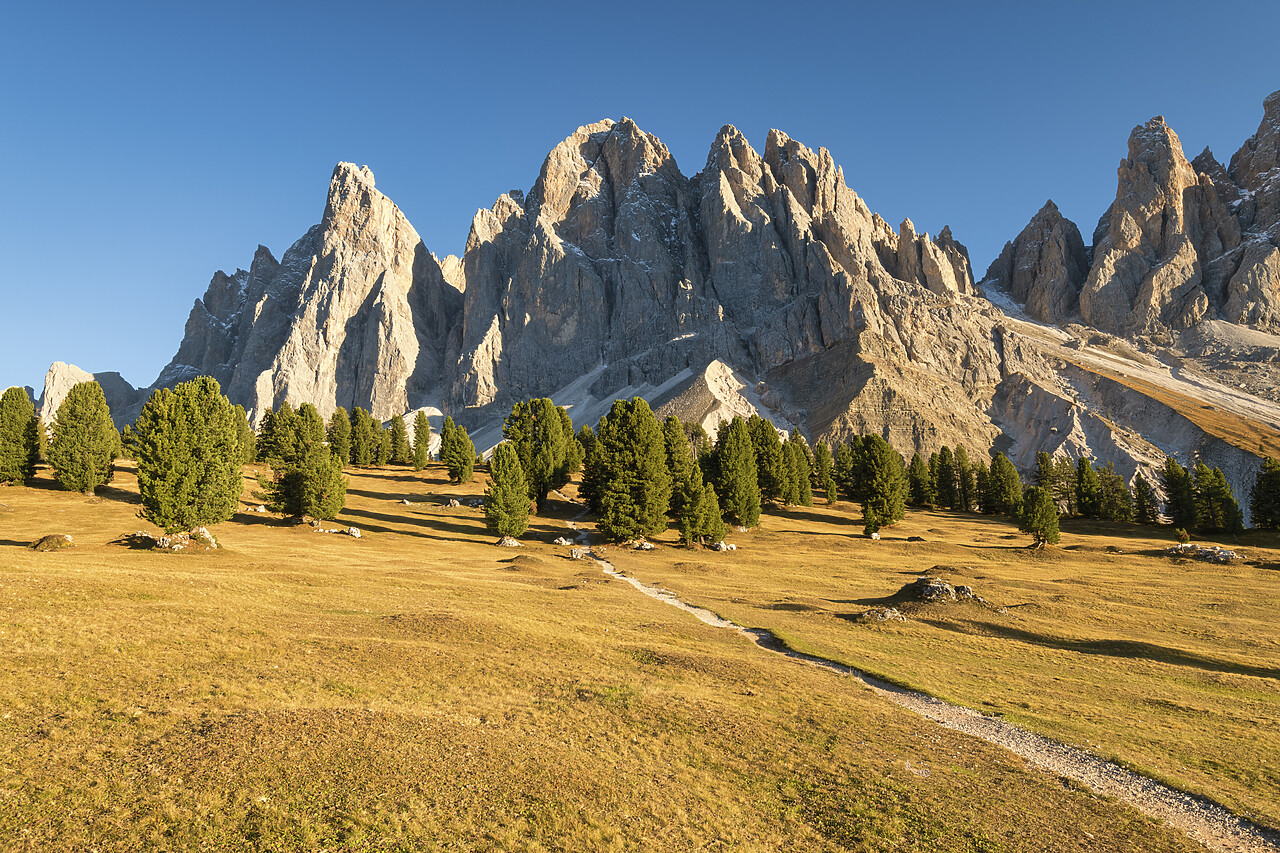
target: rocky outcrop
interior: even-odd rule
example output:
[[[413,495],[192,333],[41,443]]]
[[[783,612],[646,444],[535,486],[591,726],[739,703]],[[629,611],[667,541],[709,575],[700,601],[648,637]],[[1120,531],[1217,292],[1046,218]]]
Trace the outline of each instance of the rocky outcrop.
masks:
[[[1000,256],[991,264],[981,284],[983,288],[993,287],[1007,292],[1032,317],[1045,323],[1059,324],[1071,321],[1079,316],[1080,291],[1089,270],[1087,253],[1078,227],[1062,215],[1053,201],[1049,199],[1014,240],[1006,244]]]
[[[42,421],[47,426],[52,424],[58,409],[74,385],[82,382],[97,381],[102,388],[105,399],[117,428],[131,421],[136,413],[136,408],[143,399],[143,392],[133,387],[116,372],[104,372],[92,374],[77,367],[63,362],[55,362],[48,370],[37,407]]]

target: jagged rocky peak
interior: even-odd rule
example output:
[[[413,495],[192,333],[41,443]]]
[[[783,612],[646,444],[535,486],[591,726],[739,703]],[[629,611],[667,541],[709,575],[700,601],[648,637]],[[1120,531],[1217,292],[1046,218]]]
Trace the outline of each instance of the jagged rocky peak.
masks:
[[[1211,316],[1220,302],[1226,276],[1221,268],[1209,268],[1211,262],[1240,245],[1240,229],[1220,197],[1209,175],[1198,173],[1186,158],[1176,133],[1158,116],[1132,130],[1127,158],[1119,165],[1116,198],[1095,229],[1092,268],[1080,295],[1080,313],[1087,323],[1109,331],[1157,334],[1169,328],[1185,328]]]
[[[46,374],[42,392],[37,405],[42,422],[47,426],[53,423],[59,407],[75,385],[83,382],[96,381],[100,386],[116,427],[120,428],[132,420],[133,410],[141,401],[143,391],[135,388],[116,372],[101,372],[92,374],[73,365],[59,361],[52,364]]]
[[[1081,234],[1075,223],[1063,216],[1054,202],[1049,199],[1013,241],[1007,243],[999,257],[990,265],[982,282],[984,288],[997,288],[1009,294],[1032,317],[1045,323],[1058,324],[1066,322],[1078,316],[1080,290],[1089,271],[1087,255]]]

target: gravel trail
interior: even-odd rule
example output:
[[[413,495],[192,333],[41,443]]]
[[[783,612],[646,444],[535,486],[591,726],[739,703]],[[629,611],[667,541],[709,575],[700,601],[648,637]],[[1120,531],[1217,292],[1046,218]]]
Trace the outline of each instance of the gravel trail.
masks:
[[[644,594],[689,613],[708,625],[733,630],[767,650],[856,679],[870,690],[945,727],[972,735],[1011,751],[1036,766],[1081,783],[1100,794],[1115,797],[1172,826],[1210,850],[1225,853],[1275,853],[1280,850],[1280,835],[1248,822],[1216,804],[1176,790],[1075,747],[1068,746],[1030,732],[1014,724],[921,693],[890,684],[839,663],[792,650],[767,630],[746,628],[701,607],[688,604],[669,591],[643,583],[616,570],[608,561],[593,556],[605,574],[627,583]]]

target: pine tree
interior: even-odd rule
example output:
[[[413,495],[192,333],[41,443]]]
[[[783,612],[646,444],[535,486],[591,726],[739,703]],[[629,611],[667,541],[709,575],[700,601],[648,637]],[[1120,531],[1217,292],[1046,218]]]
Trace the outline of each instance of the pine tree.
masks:
[[[829,472],[823,488],[827,498],[828,505],[836,503],[839,499],[838,488],[833,474]]]
[[[667,512],[671,499],[672,482],[668,469],[662,428],[644,398],[635,397],[627,401],[615,400],[607,418],[603,420],[597,438],[604,473],[603,488],[600,499],[601,511],[598,527],[605,535],[616,541],[657,534],[667,529]]]
[[[865,504],[863,511],[863,516],[864,526],[863,531],[865,536],[869,538],[874,534],[878,532],[880,528],[880,520],[875,511],[874,506],[870,504]]]
[[[360,407],[356,407],[351,411],[350,460],[351,464],[362,467],[373,465],[377,458],[381,440],[380,431],[370,415]]]
[[[340,406],[335,409],[330,418],[327,430],[327,439],[333,454],[343,465],[350,464],[352,453],[352,433],[351,416],[345,408]]]
[[[271,459],[272,471],[270,480],[260,480],[264,502],[272,512],[297,518],[333,519],[340,513],[345,504],[347,481],[342,472],[342,462],[324,441],[310,435],[301,437],[288,459]]]
[[[298,434],[299,426],[297,414],[286,399],[276,411],[274,417],[274,424],[271,442],[266,449],[266,456],[267,460],[293,458],[297,453],[299,438]]]
[[[1054,460],[1046,451],[1041,451],[1036,454],[1036,469],[1032,479],[1034,485],[1053,493],[1055,478]]]
[[[33,419],[38,423],[33,402],[24,388],[9,387],[0,398],[0,483],[10,483],[21,484],[34,476],[38,451],[35,431],[32,427]]]
[[[531,498],[535,498],[539,511],[544,507],[550,491],[561,487],[569,480],[570,441],[573,437],[571,421],[567,436],[565,430],[566,421],[558,408],[549,398],[541,398],[516,403],[504,423],[503,434],[505,439],[511,442],[524,469]]]
[[[977,496],[976,479],[966,451],[962,446],[957,445],[954,454],[955,467],[957,480],[957,489],[958,509],[969,513],[974,509]]]
[[[785,490],[786,473],[784,463],[782,446],[777,429],[767,420],[757,414],[753,414],[747,421],[747,426],[752,442],[756,460],[757,474],[762,500],[781,500]]]
[[[1166,514],[1170,516],[1172,525],[1176,528],[1191,530],[1197,528],[1196,505],[1190,472],[1179,464],[1173,458],[1168,457],[1160,474],[1162,488],[1165,493],[1167,502]]]
[[[431,432],[428,418],[424,411],[418,410],[414,419],[412,450],[412,462],[414,470],[419,471],[424,470],[430,462],[430,456]],[[470,470],[474,453],[469,453],[466,467]],[[441,450],[441,457],[443,461],[443,439],[442,437]],[[452,426],[452,421],[450,417],[447,421]]]
[[[1203,462],[1199,462],[1196,467],[1193,489],[1197,520],[1197,529],[1202,532],[1223,532],[1238,533],[1243,530],[1243,520],[1242,513],[1231,489],[1222,471],[1218,468],[1210,469]]]
[[[1267,457],[1255,476],[1255,480],[1250,492],[1250,506],[1253,525],[1259,529],[1273,530],[1280,529],[1280,463],[1273,458]]]
[[[590,426],[584,424],[577,436],[584,450],[583,476],[579,487],[579,494],[593,513],[600,514],[600,500],[603,493],[605,475],[602,452],[596,433]],[[603,429],[607,415],[601,421],[599,426]]]
[[[807,507],[812,506],[811,465],[807,444],[798,431],[793,431],[783,446],[784,454],[784,462],[788,480],[786,503]]]
[[[1061,456],[1054,460],[1054,475],[1052,496],[1059,507],[1066,507],[1066,515],[1073,516],[1078,514],[1078,509],[1075,484],[1076,484],[1077,466],[1069,457]]]
[[[1059,530],[1059,518],[1057,506],[1051,494],[1042,487],[1032,486],[1025,489],[1022,502],[1022,509],[1019,521],[1020,529],[1032,536],[1036,545],[1042,547],[1046,544],[1056,544],[1060,541]]]
[[[499,536],[519,537],[527,530],[530,506],[529,490],[518,454],[510,441],[504,441],[495,448],[490,464],[490,485],[485,494],[485,514],[487,527]]]
[[[1155,524],[1159,523],[1158,505],[1154,491],[1151,484],[1140,472],[1134,482],[1133,492],[1134,496],[1134,517],[1138,524]]]
[[[714,461],[716,476],[714,487],[722,510],[726,518],[734,524],[745,527],[753,527],[759,523],[761,497],[757,472],[755,452],[745,421],[736,416],[730,421],[721,423],[717,440]]]
[[[996,505],[996,497],[992,485],[990,467],[974,462],[974,471],[976,486],[976,497],[978,511],[982,514],[993,514],[997,512]]]
[[[906,476],[901,456],[881,436],[872,434],[864,437],[863,443],[865,458],[866,489],[863,497],[864,516],[869,512],[873,512],[877,530],[882,526],[891,526],[903,518],[907,487]]]
[[[327,447],[324,422],[314,405],[308,402],[303,404],[297,411],[296,430],[294,434],[294,445],[292,449],[292,455],[284,457],[291,460],[302,457],[306,448],[312,445],[323,445]]]
[[[682,424],[676,416],[670,415],[663,422],[662,429],[665,455],[668,470],[671,476],[673,485],[670,507],[671,515],[679,520],[683,515],[685,500],[691,497],[696,500],[697,495],[690,492],[689,485],[693,469],[698,468]],[[699,474],[699,481],[703,480]]]
[[[1020,515],[1023,496],[1023,484],[1016,468],[1003,453],[997,452],[992,460],[989,478],[993,499],[993,512],[1004,514],[1015,519]]]
[[[722,540],[726,532],[715,491],[703,478],[700,467],[696,464],[689,466],[687,478],[676,487],[683,493],[679,502],[680,510],[674,515],[681,534],[681,542],[690,545],[712,543]]]
[[[812,484],[813,488],[825,489],[826,484],[832,473],[832,458],[829,446],[826,442],[820,441],[814,446],[813,459]]]
[[[242,465],[251,463],[256,458],[257,450],[257,437],[249,422],[247,414],[243,406],[238,404],[233,407],[239,447],[240,447],[240,461]],[[126,424],[125,430],[130,429]],[[123,442],[123,430],[122,432],[122,444]]]
[[[441,431],[440,460],[446,467],[453,482],[461,483],[470,482],[473,476],[475,449],[465,429],[454,424],[451,417],[447,417]]]
[[[111,480],[113,473],[113,462],[118,451],[119,435],[113,423],[100,385],[95,380],[75,384],[59,407],[54,420],[53,437],[48,450],[49,461],[59,482],[68,490],[88,493]]]
[[[390,463],[393,448],[392,441],[392,435],[389,429],[375,421],[375,433],[377,437],[377,443],[375,447],[375,465],[378,467],[384,467]]]
[[[860,439],[855,437],[851,441],[839,444],[835,450],[832,468],[832,475],[841,496],[846,500],[857,501],[862,490],[859,480],[858,461],[854,445],[857,445],[860,452]]]
[[[241,470],[248,452],[240,424],[248,425],[242,408],[234,407],[222,394],[217,381],[210,377],[199,377],[169,389],[161,388],[154,392],[144,406],[136,422],[137,476],[144,518],[169,533],[212,525],[231,519],[237,509],[243,485]]]
[[[1108,462],[1104,467],[1097,472],[1099,483],[1099,517],[1105,520],[1129,522],[1133,520],[1134,512],[1133,494],[1124,479],[1115,471],[1112,463]]]
[[[1075,481],[1075,496],[1077,512],[1081,516],[1087,518],[1099,518],[1101,511],[1101,486],[1097,473],[1093,468],[1090,461],[1087,457],[1082,456],[1077,461]]]
[[[391,446],[389,462],[392,464],[405,465],[411,464],[413,460],[413,452],[408,438],[406,424],[402,415],[398,414],[392,418],[389,429]]]
[[[557,476],[558,488],[563,487],[581,470],[585,454],[584,448],[576,439],[573,422],[564,407],[555,407],[561,422],[561,432],[566,443],[564,462]]]
[[[908,494],[911,505],[918,507],[925,507],[933,505],[936,501],[937,497],[928,466],[917,451],[913,456],[908,469]]]
[[[961,503],[955,458],[949,448],[944,445],[938,452],[938,458],[936,476],[937,501],[940,506],[953,510],[960,509]]]

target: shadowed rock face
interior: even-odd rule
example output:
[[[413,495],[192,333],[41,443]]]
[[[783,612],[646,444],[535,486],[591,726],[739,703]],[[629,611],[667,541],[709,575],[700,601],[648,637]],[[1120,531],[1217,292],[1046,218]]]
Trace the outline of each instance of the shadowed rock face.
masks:
[[[1046,323],[1059,324],[1078,318],[1080,290],[1088,273],[1089,267],[1086,250],[1078,227],[1062,215],[1050,199],[1013,241],[1006,244],[1000,256],[990,266],[982,283],[984,287],[996,287],[1005,291],[1024,307],[1029,316]]]

